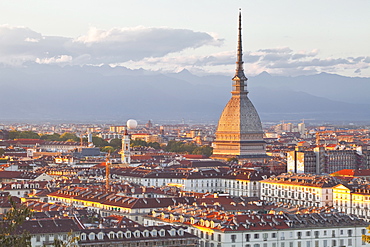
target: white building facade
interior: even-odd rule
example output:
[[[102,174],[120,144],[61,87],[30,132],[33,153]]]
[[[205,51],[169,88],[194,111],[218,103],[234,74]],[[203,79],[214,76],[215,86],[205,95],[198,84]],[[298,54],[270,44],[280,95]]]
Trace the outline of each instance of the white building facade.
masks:
[[[227,193],[234,196],[260,197],[261,185],[259,181],[267,177],[264,174],[254,171],[239,169],[241,170],[236,170],[221,168],[203,168],[201,169],[194,169],[182,172],[179,172],[167,170],[163,171],[159,170],[157,171],[141,169],[127,169],[123,172],[115,174],[115,177],[119,179],[149,187],[174,186],[178,187],[185,191],[190,191],[202,193],[210,192],[208,193],[220,192]]]
[[[274,176],[264,180],[260,181],[261,185],[261,199],[267,201],[288,203],[292,205],[311,207],[333,206],[333,192],[332,188],[339,183],[334,178],[327,176],[323,176],[300,174],[282,174],[278,176]]]

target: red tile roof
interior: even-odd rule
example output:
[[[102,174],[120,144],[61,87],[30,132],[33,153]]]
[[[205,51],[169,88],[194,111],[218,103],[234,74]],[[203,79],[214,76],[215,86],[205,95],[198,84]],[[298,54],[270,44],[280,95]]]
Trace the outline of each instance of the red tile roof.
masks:
[[[31,220],[23,222],[23,223],[17,230],[17,232],[21,233],[25,230],[29,232],[30,234],[63,233],[67,233],[71,231],[78,232],[82,228],[80,228],[78,223],[72,219],[59,219],[53,218],[55,219],[49,219]]]

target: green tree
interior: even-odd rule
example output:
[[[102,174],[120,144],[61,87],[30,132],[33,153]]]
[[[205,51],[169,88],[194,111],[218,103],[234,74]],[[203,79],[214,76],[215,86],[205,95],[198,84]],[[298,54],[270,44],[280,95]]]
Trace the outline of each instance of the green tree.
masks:
[[[170,140],[165,148],[165,151],[172,152],[180,152],[181,148],[183,144],[182,142],[179,142],[171,140],[171,142]]]
[[[205,146],[198,147],[193,150],[192,154],[205,155],[203,156],[209,157],[211,156],[213,152],[213,148],[207,145],[203,145]]]
[[[18,139],[20,134],[20,132],[15,130],[11,131],[9,133],[9,139],[14,140],[14,139]]]
[[[108,152],[113,153],[116,149],[114,147],[110,146],[103,146],[105,147],[101,147],[100,150],[103,152]]]
[[[149,141],[148,146],[153,148],[157,150],[161,149],[161,147],[159,143],[157,142],[150,142]]]
[[[37,133],[30,131],[24,131],[20,133],[19,139],[40,139],[39,133],[38,135]]]
[[[117,138],[113,139],[111,139],[109,143],[109,145],[115,148],[116,149],[121,148],[122,144],[122,140]]]
[[[99,137],[93,136],[92,138],[93,144],[97,147],[102,147],[109,146],[109,143],[103,139]]]
[[[60,139],[60,135],[57,133],[53,133],[55,134],[47,135],[42,135],[40,139],[50,141],[59,141]]]
[[[30,131],[18,131],[14,130],[9,132],[9,139],[15,140],[13,139],[40,139],[40,137],[37,133]]]
[[[184,151],[181,152],[185,152],[189,154],[192,154],[193,152],[197,147],[197,145],[193,143],[187,143],[182,146],[182,147]]]
[[[136,140],[131,140],[130,146],[133,147],[151,147],[157,150],[162,148],[158,142],[147,142],[143,140],[139,139],[134,139]]]
[[[193,143],[186,143],[174,141],[169,141],[166,147],[165,146],[165,151],[171,152],[182,153],[186,153],[190,154],[198,147]]]
[[[78,142],[80,141],[80,138],[76,136],[76,134],[68,132],[63,133],[60,137],[60,141],[66,141],[71,139],[72,140]]]
[[[9,201],[11,205],[11,209],[6,213],[0,221],[0,242],[2,247],[26,247],[31,246],[31,236],[27,231],[19,232],[17,230],[23,223],[27,218],[32,216],[32,210],[24,205],[19,206],[11,199],[13,198],[9,197]]]
[[[134,139],[136,140],[131,140],[130,142],[130,146],[133,147],[147,147],[148,145],[149,144],[145,141],[141,139]]]

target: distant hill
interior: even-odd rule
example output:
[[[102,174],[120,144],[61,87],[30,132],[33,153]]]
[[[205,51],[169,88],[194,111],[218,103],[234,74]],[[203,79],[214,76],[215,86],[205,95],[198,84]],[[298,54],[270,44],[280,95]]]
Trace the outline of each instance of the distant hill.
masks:
[[[253,78],[252,86],[261,86],[272,89],[290,90],[298,92],[305,92],[312,95],[342,102],[352,103],[369,104],[370,102],[370,78],[348,77],[333,74],[323,73],[307,76],[288,77],[280,76],[272,76],[265,72]]]
[[[83,66],[85,67],[71,66],[62,67],[46,65],[29,64],[27,68],[0,68],[0,80],[1,96],[0,121],[5,120],[38,120],[42,121],[63,120],[100,121],[113,120],[124,121],[130,118],[134,118],[145,121],[149,119],[158,120],[179,120],[183,118],[197,122],[204,121],[217,121],[230,96],[232,76],[210,75],[199,77],[185,70],[175,74],[162,74],[150,72],[143,70],[131,70],[121,67],[111,68],[107,66],[99,67]],[[285,119],[296,119],[307,118],[323,120],[370,121],[370,78],[352,78],[323,73],[318,75],[293,77],[271,76],[265,72],[255,77],[250,77],[248,81],[249,96],[260,114],[263,121],[273,121]]]

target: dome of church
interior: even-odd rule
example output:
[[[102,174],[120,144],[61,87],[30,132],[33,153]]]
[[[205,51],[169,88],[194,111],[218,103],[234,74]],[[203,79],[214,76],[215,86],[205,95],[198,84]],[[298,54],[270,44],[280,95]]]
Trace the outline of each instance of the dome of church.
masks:
[[[247,161],[256,161],[260,162],[264,160],[268,157],[265,150],[266,143],[263,139],[263,131],[260,118],[254,106],[248,97],[248,94],[246,81],[248,80],[244,74],[242,55],[241,18],[241,13],[239,13],[239,29],[236,73],[232,79],[233,83],[232,96],[221,114],[216,132],[216,137],[213,143],[213,153],[212,158],[217,159],[222,159],[226,160],[230,158],[235,158]]]
[[[217,132],[224,132],[252,133],[263,133],[261,121],[259,116],[254,106],[248,97],[246,95],[243,97],[232,97],[227,104],[224,109],[221,115],[218,123]]]

